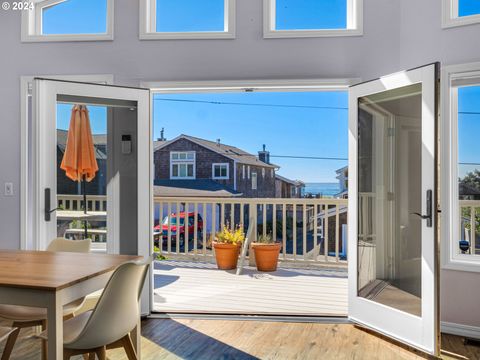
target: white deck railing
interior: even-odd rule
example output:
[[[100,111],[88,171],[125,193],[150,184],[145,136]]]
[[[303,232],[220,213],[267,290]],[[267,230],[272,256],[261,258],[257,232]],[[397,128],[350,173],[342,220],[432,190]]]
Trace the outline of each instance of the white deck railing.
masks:
[[[479,222],[477,217],[480,217],[480,200],[459,200],[460,210],[460,219],[459,219],[461,234],[461,238],[468,241],[470,243],[470,247],[468,251],[469,254],[476,254],[476,247],[477,227]]]
[[[253,225],[253,236],[270,234],[283,245],[280,257],[282,261],[328,263],[346,263],[346,220],[348,199],[309,199],[247,198],[168,198],[154,197],[155,216],[157,220],[154,240],[161,253],[173,259],[177,255],[208,258],[213,256],[211,244],[217,234],[227,223],[234,226],[243,225],[245,229]],[[189,226],[184,226],[184,212],[189,212]],[[176,232],[176,226],[180,222],[181,230]],[[249,219],[256,219],[255,224],[249,224]]]
[[[84,209],[83,201],[83,195],[66,195],[62,194],[57,196],[57,206],[59,209],[66,210],[79,211]],[[107,211],[107,201],[105,195],[87,195],[87,209],[90,211]]]

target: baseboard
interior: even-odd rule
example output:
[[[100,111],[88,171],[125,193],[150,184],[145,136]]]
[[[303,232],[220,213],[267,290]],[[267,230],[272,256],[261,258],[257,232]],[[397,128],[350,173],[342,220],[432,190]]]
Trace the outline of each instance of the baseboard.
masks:
[[[480,327],[468,325],[459,324],[448,322],[441,322],[441,331],[444,333],[456,335],[476,339],[480,339]]]

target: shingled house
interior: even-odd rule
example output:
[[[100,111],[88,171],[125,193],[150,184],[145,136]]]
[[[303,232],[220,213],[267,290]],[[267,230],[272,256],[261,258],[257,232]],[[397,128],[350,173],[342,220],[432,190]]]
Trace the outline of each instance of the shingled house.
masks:
[[[219,141],[211,141],[187,135],[180,135],[170,141],[154,141],[155,187],[155,196],[215,196],[220,193],[222,197],[231,196],[239,196],[253,198],[275,198],[275,173],[278,167],[265,161],[265,151],[259,153],[259,157],[233,146],[224,144]]]

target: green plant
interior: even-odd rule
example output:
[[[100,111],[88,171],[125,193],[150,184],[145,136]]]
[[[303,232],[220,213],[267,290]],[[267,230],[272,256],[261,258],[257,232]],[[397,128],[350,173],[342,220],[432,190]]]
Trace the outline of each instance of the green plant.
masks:
[[[271,244],[275,243],[275,242],[271,234],[265,234],[267,235],[262,235],[258,236],[256,243],[267,244]]]
[[[216,241],[219,243],[229,244],[233,244],[235,245],[243,243],[245,239],[245,235],[243,229],[243,225],[239,225],[235,228],[232,229],[229,224],[226,224],[220,232],[216,234]]]
[[[160,253],[160,249],[159,247],[154,245],[154,252],[156,255],[155,261],[156,260],[166,260],[166,257]]]

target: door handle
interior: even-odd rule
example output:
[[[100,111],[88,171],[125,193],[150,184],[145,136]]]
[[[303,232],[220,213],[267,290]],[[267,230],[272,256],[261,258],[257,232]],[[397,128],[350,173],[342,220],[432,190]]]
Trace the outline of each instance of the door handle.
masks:
[[[44,192],[45,206],[45,215],[44,213],[45,221],[47,222],[51,221],[51,213],[57,210],[59,208],[50,209],[51,205],[51,189],[49,188],[45,188]]]
[[[412,215],[416,215],[420,217],[421,219],[426,220],[427,220],[427,227],[432,227],[433,225],[433,198],[432,200],[433,195],[433,191],[431,190],[427,190],[426,195],[426,206],[427,214],[423,215],[421,213],[415,212],[411,213]]]

